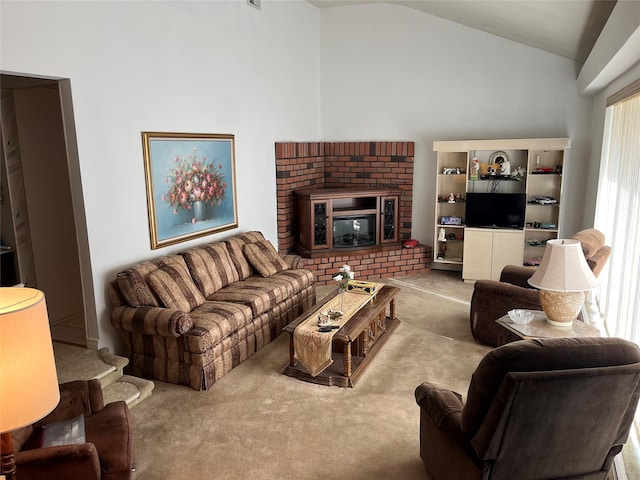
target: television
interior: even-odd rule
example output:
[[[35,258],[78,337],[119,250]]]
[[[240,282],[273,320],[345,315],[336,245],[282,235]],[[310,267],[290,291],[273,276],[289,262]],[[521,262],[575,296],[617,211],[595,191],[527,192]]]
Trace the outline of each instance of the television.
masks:
[[[466,196],[465,215],[465,225],[469,227],[497,228],[512,229],[523,229],[525,222],[526,193],[485,193],[467,192]]]

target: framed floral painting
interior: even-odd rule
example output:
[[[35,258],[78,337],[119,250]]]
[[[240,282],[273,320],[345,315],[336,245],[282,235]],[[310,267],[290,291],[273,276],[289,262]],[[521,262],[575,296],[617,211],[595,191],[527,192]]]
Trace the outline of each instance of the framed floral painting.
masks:
[[[142,132],[151,248],[155,249],[233,228],[238,227],[235,180],[234,135]]]

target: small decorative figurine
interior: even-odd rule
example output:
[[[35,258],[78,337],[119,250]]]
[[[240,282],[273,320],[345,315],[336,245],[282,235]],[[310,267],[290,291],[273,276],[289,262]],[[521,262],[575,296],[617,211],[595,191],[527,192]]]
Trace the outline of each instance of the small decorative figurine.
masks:
[[[499,171],[501,175],[511,175],[510,162],[507,157],[500,157],[498,160],[500,167]],[[502,158],[502,160],[500,163],[500,158]]]
[[[317,326],[321,327],[326,326],[331,324],[331,320],[329,315],[326,311],[322,311],[318,316]]]
[[[513,170],[510,175],[514,179],[520,181],[524,180],[526,173],[525,169],[522,167],[518,167]]]
[[[441,242],[438,244],[439,246],[438,250],[437,259],[442,260],[444,260],[446,255],[447,245],[446,240],[445,242]]]
[[[471,160],[470,179],[471,180],[477,180],[478,178],[479,173],[480,169],[480,166],[478,158],[474,155]]]

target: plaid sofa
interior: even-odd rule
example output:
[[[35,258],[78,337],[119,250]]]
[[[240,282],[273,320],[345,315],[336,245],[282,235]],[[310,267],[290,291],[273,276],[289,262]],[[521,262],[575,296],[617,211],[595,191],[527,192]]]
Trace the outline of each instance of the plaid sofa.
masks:
[[[236,235],[225,240],[189,249],[183,252],[142,262],[118,273],[117,278],[109,284],[110,298],[112,306],[111,323],[122,335],[129,360],[128,374],[188,386],[198,390],[206,390],[231,370],[278,336],[284,327],[316,302],[315,274],[304,266],[302,258],[296,255],[280,255],[260,232],[254,231]]]

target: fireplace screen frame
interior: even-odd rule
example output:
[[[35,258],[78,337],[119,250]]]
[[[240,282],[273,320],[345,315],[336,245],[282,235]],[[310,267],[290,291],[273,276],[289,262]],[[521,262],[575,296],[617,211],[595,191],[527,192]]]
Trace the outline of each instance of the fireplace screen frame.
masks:
[[[337,249],[341,248],[364,247],[376,245],[377,241],[377,234],[376,215],[372,213],[363,213],[365,214],[337,215],[333,216],[332,235],[332,247]]]

